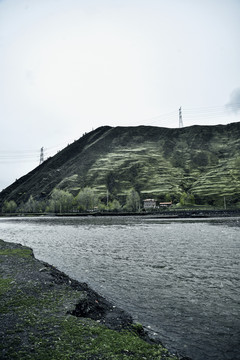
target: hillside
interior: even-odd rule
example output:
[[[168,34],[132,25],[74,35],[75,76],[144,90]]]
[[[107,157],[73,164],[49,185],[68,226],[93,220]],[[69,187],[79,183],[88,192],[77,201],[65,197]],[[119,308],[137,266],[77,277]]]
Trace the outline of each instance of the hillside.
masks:
[[[168,196],[177,201],[183,192],[194,195],[196,202],[200,204],[221,201],[225,195],[233,204],[240,201],[240,123],[233,123],[228,125],[208,126],[195,126],[173,129],[148,126],[128,127],[101,127],[85,135],[49,159],[2,191],[0,195],[0,208],[5,200],[13,200],[18,204],[27,201],[31,194],[35,200],[47,199],[54,188],[69,190],[74,196],[85,186],[94,188],[97,194],[102,198],[106,197],[107,189],[110,196],[122,202],[130,188],[134,188],[140,193],[141,199],[152,197],[163,200]]]

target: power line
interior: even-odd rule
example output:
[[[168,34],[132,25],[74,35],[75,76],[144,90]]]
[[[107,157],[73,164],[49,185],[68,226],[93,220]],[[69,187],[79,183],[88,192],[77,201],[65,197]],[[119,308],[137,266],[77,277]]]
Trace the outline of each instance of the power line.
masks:
[[[230,106],[226,105],[228,106],[218,106],[204,107],[200,107],[192,108],[184,107],[184,118],[187,122],[191,121],[197,122],[197,120],[211,119],[216,118],[214,119],[222,118],[228,116],[229,116],[229,112]],[[171,120],[175,121],[174,120],[179,123],[179,117],[180,117],[178,113],[178,119],[176,111],[173,112],[171,112],[164,114],[159,115],[153,118],[145,119],[145,122],[156,123],[158,123],[159,126],[163,124],[168,123],[168,125]],[[234,103],[235,104],[231,104],[231,109],[232,107],[231,113],[233,113],[237,106],[239,104],[239,111],[240,109],[240,103]],[[182,114],[182,107],[181,109],[181,116]]]
[[[224,106],[199,107],[193,108],[184,107],[184,123],[195,122],[210,119],[219,119],[227,116],[229,112],[234,113],[234,109],[240,108],[240,103],[234,103]],[[0,163],[16,162],[20,163],[25,162],[37,162],[37,159],[39,159],[39,150],[30,150],[27,149],[23,150],[4,150],[0,151]],[[182,115],[182,107],[177,111],[171,111],[157,115],[157,116],[142,120],[140,123],[146,125],[169,126],[169,124],[175,124],[177,128],[177,123],[183,126]],[[66,146],[66,142],[50,147],[44,147],[44,151],[42,155],[40,153],[40,163],[43,161],[42,158],[45,159],[55,154]]]

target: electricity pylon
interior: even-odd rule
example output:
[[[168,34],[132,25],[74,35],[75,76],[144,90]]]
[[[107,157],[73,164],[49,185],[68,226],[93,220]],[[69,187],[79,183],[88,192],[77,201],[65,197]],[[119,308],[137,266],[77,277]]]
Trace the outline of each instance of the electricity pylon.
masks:
[[[42,147],[40,151],[40,163],[41,165],[44,161],[44,148]]]
[[[182,115],[182,111],[180,106],[179,111],[179,128],[182,128],[183,126]]]

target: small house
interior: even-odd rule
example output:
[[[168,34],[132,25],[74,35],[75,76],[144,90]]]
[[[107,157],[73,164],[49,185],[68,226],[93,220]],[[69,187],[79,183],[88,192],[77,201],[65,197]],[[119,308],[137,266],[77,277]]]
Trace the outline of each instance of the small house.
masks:
[[[156,208],[156,200],[154,199],[147,199],[143,200],[143,205],[144,209],[149,209]]]

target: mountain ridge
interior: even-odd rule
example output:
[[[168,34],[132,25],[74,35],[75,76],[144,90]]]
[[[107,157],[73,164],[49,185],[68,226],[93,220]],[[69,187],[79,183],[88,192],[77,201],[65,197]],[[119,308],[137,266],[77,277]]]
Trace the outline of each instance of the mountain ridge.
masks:
[[[240,201],[239,197],[240,191],[240,122],[226,125],[204,126],[197,125],[181,128],[168,128],[148,126],[126,127],[117,127],[103,126],[86,134],[56,154],[3,190],[0,194],[0,206],[6,201],[14,200],[18,204],[26,202],[31,194],[36,200],[48,198],[54,188],[70,191],[74,196],[85,187],[91,187],[95,189],[97,195],[103,199],[108,191],[112,197],[123,202],[128,190],[133,188],[140,193],[141,198],[152,197],[162,200],[168,195],[177,202],[183,192],[193,194],[198,203],[210,203],[221,201],[224,196],[229,197],[234,204]]]

